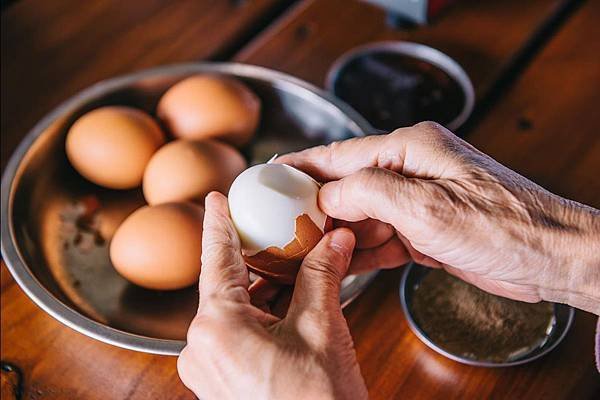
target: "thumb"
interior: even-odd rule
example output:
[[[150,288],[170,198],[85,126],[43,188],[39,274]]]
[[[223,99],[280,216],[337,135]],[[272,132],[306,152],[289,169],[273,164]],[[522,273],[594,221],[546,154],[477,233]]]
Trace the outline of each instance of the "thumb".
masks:
[[[339,297],[341,281],[345,275],[350,262],[355,244],[355,238],[351,230],[347,228],[339,228],[325,234],[319,243],[306,257],[301,266],[297,277],[288,315],[298,314],[308,311],[320,313],[324,312],[339,311],[340,305]]]

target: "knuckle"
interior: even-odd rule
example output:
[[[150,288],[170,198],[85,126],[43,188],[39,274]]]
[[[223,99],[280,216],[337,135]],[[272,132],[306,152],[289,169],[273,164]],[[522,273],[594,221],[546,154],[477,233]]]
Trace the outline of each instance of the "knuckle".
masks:
[[[340,150],[343,146],[343,143],[340,141],[335,141],[326,146],[322,146],[324,150],[325,151],[326,151],[330,154],[329,157],[334,158],[333,155],[338,154],[339,154]]]
[[[447,144],[453,141],[454,135],[444,127],[438,123],[431,121],[426,121],[418,123],[413,127],[417,129],[415,129],[412,131],[414,135],[418,135],[417,140],[423,141],[440,145],[441,144]]]
[[[223,346],[225,330],[222,323],[215,319],[211,319],[202,323],[195,321],[191,325],[187,335],[187,346],[195,351],[209,352],[218,352]]]
[[[445,135],[446,130],[443,126],[436,122],[432,121],[424,121],[416,124],[413,126],[419,131],[432,135],[439,135],[437,136]]]
[[[213,253],[224,252],[230,252],[236,248],[239,244],[239,238],[236,231],[230,223],[221,222],[218,228],[218,234],[214,234],[214,231],[211,231],[212,235],[207,235],[204,239],[203,246],[204,250],[203,255],[211,256]]]
[[[303,270],[310,275],[319,275],[319,281],[325,284],[336,284],[340,280],[337,269],[335,265],[339,262],[342,255],[336,252],[330,252],[322,257],[317,258],[313,257],[305,259]]]
[[[329,164],[333,158],[331,154],[333,150],[332,149],[333,145],[338,142],[334,142],[328,145],[320,145],[313,148],[310,151],[311,158],[319,163],[323,163],[324,159],[325,164]]]

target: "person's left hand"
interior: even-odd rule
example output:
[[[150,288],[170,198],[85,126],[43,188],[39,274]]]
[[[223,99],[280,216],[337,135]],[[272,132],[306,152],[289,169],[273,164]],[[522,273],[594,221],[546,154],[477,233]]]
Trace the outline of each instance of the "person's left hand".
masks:
[[[339,299],[340,283],[346,273],[355,243],[355,238],[350,230],[343,228],[328,232],[305,259],[300,269],[287,314],[282,320],[252,304],[250,298],[248,273],[240,251],[240,242],[229,216],[226,198],[219,193],[212,193],[206,198],[205,207],[202,265],[199,284],[200,298],[198,313],[190,325],[187,337],[187,344],[178,358],[178,371],[182,382],[201,399],[275,398],[279,399],[314,398],[367,398],[367,391],[358,366],[351,336],[341,310]]]

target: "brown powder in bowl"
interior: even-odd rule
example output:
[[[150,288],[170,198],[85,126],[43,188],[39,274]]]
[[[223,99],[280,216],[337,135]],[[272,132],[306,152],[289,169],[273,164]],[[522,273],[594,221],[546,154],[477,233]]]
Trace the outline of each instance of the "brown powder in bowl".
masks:
[[[516,359],[542,345],[547,337],[554,318],[552,303],[525,303],[491,295],[440,270],[432,270],[423,279],[414,293],[411,308],[416,322],[431,340],[445,350],[456,355],[480,361],[503,362]]]

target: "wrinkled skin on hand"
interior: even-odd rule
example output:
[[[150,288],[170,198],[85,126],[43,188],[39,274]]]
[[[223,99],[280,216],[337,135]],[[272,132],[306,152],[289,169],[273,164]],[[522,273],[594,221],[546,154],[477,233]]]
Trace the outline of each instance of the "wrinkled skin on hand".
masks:
[[[187,343],[178,360],[178,371],[183,383],[202,399],[277,399],[320,398],[359,399],[368,397],[357,362],[352,340],[339,303],[340,281],[346,273],[355,242],[352,232],[347,229],[338,229],[328,233],[305,259],[301,267],[286,316],[282,319],[266,311],[265,307],[271,288],[260,279],[254,287],[249,287],[248,273],[241,255],[239,239],[230,219],[225,196],[213,192],[206,198],[204,224],[202,266],[199,287],[200,295],[199,310],[188,331]]]
[[[364,272],[377,268],[393,268],[411,260],[432,267],[441,268],[491,293],[529,302],[541,301],[544,290],[569,291],[566,267],[574,256],[593,264],[592,248],[600,235],[599,214],[597,210],[558,197],[500,164],[436,123],[424,122],[413,127],[398,129],[393,134],[352,139],[282,156],[276,161],[294,166],[310,174],[316,179],[326,183],[320,191],[319,205],[329,216],[342,221],[336,223],[356,230],[357,248],[350,267],[351,272]]]
[[[353,139],[283,156],[276,161],[298,167],[324,183],[319,194],[319,205],[334,221],[336,229],[326,234],[302,263],[293,292],[260,279],[250,285],[240,249],[240,242],[231,222],[225,197],[215,192],[206,198],[199,310],[188,331],[187,343],[178,360],[178,370],[183,383],[202,399],[310,398],[366,399],[367,393],[357,362],[352,340],[339,305],[340,282],[347,272],[358,273],[380,268],[394,268],[411,260],[435,268],[441,268],[492,293],[533,303],[541,299],[562,302],[600,314],[600,211],[556,196],[500,164],[435,123],[422,123],[410,128],[399,129],[391,134]]]

